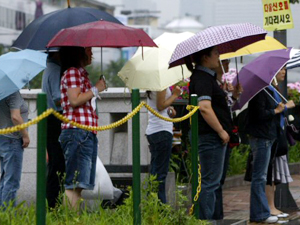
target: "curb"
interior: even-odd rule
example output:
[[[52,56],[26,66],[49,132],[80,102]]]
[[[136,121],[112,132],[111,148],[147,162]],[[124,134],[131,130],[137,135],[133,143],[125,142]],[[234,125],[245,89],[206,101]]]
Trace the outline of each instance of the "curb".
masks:
[[[240,174],[242,175],[237,175],[231,176],[227,178],[226,179],[224,184],[223,187],[225,189],[229,188],[243,186],[252,184],[250,183],[252,182],[244,181],[244,174]],[[289,165],[290,173],[291,175],[300,174],[300,162],[296,162],[298,163],[290,163]]]

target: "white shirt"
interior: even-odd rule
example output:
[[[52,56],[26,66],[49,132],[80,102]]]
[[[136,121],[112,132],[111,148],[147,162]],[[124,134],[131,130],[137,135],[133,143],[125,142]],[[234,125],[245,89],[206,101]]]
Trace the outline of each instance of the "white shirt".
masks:
[[[148,123],[146,131],[146,135],[150,135],[161,131],[166,131],[171,133],[172,135],[173,133],[173,123],[161,119],[157,117],[150,112],[148,112]],[[170,118],[167,112],[168,108],[165,109],[159,112],[156,106],[157,98],[157,92],[151,92],[150,96],[151,98],[152,99],[147,98],[147,104],[156,111],[160,113],[160,115],[164,116],[165,117]],[[172,94],[169,88],[166,89],[166,94],[165,99],[168,99]]]

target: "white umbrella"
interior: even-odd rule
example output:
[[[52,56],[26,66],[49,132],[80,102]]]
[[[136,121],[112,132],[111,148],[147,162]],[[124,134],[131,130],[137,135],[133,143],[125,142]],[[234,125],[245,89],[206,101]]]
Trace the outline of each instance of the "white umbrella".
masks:
[[[143,50],[139,48],[132,58],[127,62],[118,74],[119,77],[123,80],[125,84],[129,89],[138,88],[144,90],[161,91],[169,87],[186,78],[190,77],[191,73],[186,67],[185,65],[181,68],[179,67],[168,69],[168,62],[177,44],[189,38],[195,34],[188,32],[181,33],[164,33],[153,41],[158,45],[158,48],[150,48],[144,47]]]

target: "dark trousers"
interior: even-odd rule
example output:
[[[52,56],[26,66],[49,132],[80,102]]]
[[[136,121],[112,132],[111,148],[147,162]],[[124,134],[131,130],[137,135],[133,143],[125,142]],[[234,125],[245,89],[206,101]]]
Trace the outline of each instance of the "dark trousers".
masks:
[[[61,121],[51,114],[47,119],[47,141],[48,163],[48,171],[46,191],[46,195],[49,207],[53,209],[58,202],[58,198],[60,191],[63,191],[63,183],[62,179],[65,172],[65,162],[64,158],[63,151],[58,140],[61,132]]]
[[[167,203],[165,186],[166,182],[166,178],[169,170],[169,163],[171,155],[173,135],[169,132],[165,131],[161,131],[150,135],[147,135],[147,139],[149,143],[150,147],[151,157],[151,166],[150,173],[153,175],[157,175],[157,181],[159,181],[158,192],[158,197],[161,201],[163,203]]]
[[[231,149],[228,144],[226,150],[224,164],[222,176],[219,188],[215,191],[216,197],[215,208],[213,218],[215,220],[219,220],[223,219],[224,215],[223,210],[223,200],[222,189],[225,182],[227,170],[228,170],[230,156],[231,152]]]

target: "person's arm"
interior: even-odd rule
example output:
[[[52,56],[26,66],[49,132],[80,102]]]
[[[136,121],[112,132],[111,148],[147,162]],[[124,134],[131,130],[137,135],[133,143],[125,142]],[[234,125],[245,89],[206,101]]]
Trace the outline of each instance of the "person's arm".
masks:
[[[11,119],[14,125],[16,125],[23,124],[24,122],[20,112],[20,109],[11,109],[10,111],[11,115]],[[30,143],[30,139],[28,133],[29,132],[25,129],[24,129],[20,131],[21,135],[22,135],[23,143],[22,147],[24,148],[28,147],[29,143]]]
[[[217,117],[213,109],[212,110],[211,101],[209,100],[202,100],[198,102],[198,106],[200,107],[200,112],[202,116],[208,125],[219,135],[222,140],[224,144],[229,142],[230,137],[229,137],[228,133],[224,130]]]
[[[177,86],[173,89],[172,94],[169,98],[165,99],[166,93],[166,89],[162,91],[158,92],[157,93],[157,98],[156,105],[158,110],[161,111],[167,108],[180,96],[181,92],[181,91],[180,87]]]

